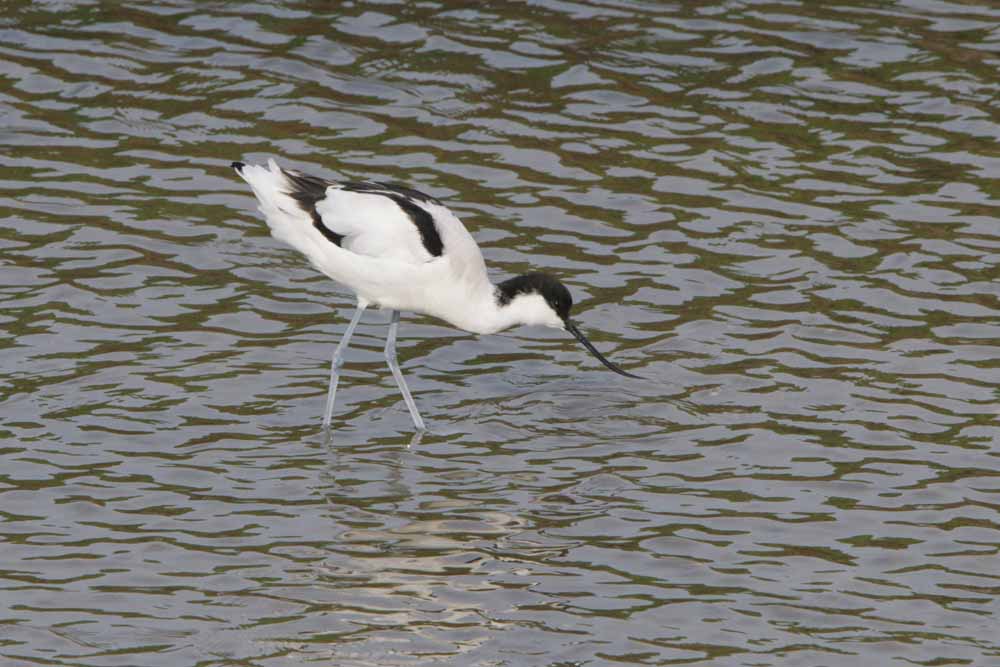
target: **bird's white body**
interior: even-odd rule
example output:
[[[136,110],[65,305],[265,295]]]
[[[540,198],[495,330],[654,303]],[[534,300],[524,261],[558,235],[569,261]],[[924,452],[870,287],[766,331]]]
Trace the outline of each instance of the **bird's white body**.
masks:
[[[429,214],[443,247],[440,256],[433,256],[424,245],[417,227],[395,200],[376,191],[352,191],[335,184],[327,185],[324,198],[315,203],[315,210],[328,230],[343,237],[339,246],[322,233],[309,213],[289,194],[290,181],[272,159],[267,166],[245,165],[239,172],[251,186],[273,236],[302,252],[318,270],[355,292],[360,300],[387,309],[417,312],[437,317],[460,329],[479,334],[494,333],[518,324],[536,324],[562,328],[563,323],[538,294],[520,294],[515,301],[501,308],[478,245],[460,221],[449,209],[434,200],[408,201]]]
[[[250,184],[273,236],[299,250],[318,270],[355,292],[359,305],[333,356],[324,426],[330,424],[343,354],[366,306],[372,304],[393,311],[384,354],[418,431],[425,428],[396,360],[395,343],[400,311],[411,311],[438,317],[458,328],[478,334],[494,333],[516,325],[541,325],[567,330],[606,366],[620,374],[633,377],[603,357],[569,318],[572,299],[564,284],[543,273],[529,273],[492,285],[479,247],[457,217],[434,198],[401,185],[374,182],[336,183],[281,168],[271,159],[266,167],[234,162],[232,166]]]

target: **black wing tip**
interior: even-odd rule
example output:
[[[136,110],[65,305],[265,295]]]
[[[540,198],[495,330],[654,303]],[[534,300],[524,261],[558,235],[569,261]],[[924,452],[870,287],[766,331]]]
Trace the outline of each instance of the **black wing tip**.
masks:
[[[235,161],[231,163],[231,167],[237,171],[237,173],[241,173],[243,168],[247,165],[243,162]]]

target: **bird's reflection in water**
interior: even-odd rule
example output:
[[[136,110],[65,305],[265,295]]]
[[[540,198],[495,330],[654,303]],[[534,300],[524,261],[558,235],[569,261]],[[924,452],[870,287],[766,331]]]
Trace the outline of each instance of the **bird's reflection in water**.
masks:
[[[336,558],[354,550],[360,543],[367,542],[361,535],[370,531],[380,533],[399,520],[400,508],[410,502],[412,495],[412,485],[407,482],[406,470],[412,466],[411,450],[421,441],[423,433],[419,431],[410,436],[403,437],[380,438],[370,443],[359,443],[356,439],[329,427],[320,433],[329,462],[321,476],[321,483],[317,491],[323,495],[330,510],[335,532],[332,557]]]

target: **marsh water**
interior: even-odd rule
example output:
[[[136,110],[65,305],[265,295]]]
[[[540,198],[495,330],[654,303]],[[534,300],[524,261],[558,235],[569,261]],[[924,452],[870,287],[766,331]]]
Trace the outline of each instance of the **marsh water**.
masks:
[[[988,2],[573,2],[428,2],[7,2],[0,25],[0,665],[146,666],[423,665],[485,666],[584,665],[1000,665],[1000,295],[999,5]],[[496,281],[530,269],[555,272],[575,293],[575,317],[601,351],[645,382],[610,374],[565,332],[522,328],[480,339],[423,316],[403,315],[400,360],[430,431],[418,439],[382,357],[388,314],[372,310],[354,335],[329,441],[320,430],[331,353],[353,310],[353,296],[272,239],[230,162],[268,159],[325,177],[406,182],[449,203],[477,238]]]

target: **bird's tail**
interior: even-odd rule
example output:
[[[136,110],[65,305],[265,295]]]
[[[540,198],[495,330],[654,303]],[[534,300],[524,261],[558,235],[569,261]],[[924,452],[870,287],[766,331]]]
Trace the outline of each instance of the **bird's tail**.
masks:
[[[294,246],[294,238],[301,233],[301,226],[311,224],[309,213],[303,210],[289,193],[289,184],[286,175],[273,159],[269,159],[266,167],[258,165],[249,165],[242,162],[233,162],[231,166],[251,187],[259,203],[259,209],[264,216],[272,232],[273,236]]]
[[[260,203],[261,212],[268,217],[273,212],[265,209],[274,209],[274,213],[281,212],[290,213],[289,208],[284,200],[287,196],[285,192],[287,188],[286,180],[280,168],[274,160],[270,159],[267,166],[251,165],[240,162],[233,162],[232,166],[236,171],[251,187]]]

